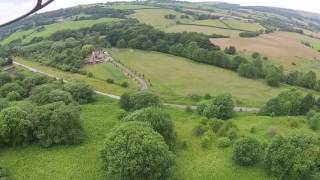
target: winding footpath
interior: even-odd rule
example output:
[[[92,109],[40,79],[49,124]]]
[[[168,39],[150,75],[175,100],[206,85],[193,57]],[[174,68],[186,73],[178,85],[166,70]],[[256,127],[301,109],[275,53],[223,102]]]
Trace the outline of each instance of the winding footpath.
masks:
[[[55,76],[37,69],[15,61],[13,63],[17,66],[19,66],[29,70],[30,71],[48,76],[59,80],[59,79],[64,81],[65,82],[69,82],[67,81],[59,78]],[[242,107],[235,107],[234,110],[236,112],[243,112],[256,113],[260,111],[260,108]],[[120,96],[95,90],[94,92],[99,95],[100,95],[112,98],[113,99],[120,100]],[[188,106],[187,105],[175,104],[168,103],[164,103],[165,106],[179,108],[184,109]],[[139,81],[141,80],[146,83],[143,79],[138,76],[137,75]],[[129,71],[130,72],[133,74],[130,70],[126,68],[122,65],[126,70],[125,72]],[[193,109],[195,109],[198,107],[194,106],[189,106]],[[147,85],[140,89],[146,88],[146,89],[148,88],[147,84],[144,85]],[[116,64],[120,65],[122,64],[118,63]],[[114,62],[116,62],[115,60]]]

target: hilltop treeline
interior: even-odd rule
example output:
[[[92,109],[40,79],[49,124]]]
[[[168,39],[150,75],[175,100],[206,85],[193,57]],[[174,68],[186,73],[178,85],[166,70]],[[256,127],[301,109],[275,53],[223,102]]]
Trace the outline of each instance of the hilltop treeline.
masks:
[[[22,21],[17,22],[5,27],[0,28],[0,40],[19,30],[27,30],[38,26],[42,26],[55,23],[63,19],[68,18],[74,16],[75,20],[89,20],[98,19],[103,17],[124,18],[129,15],[135,12],[131,10],[123,10],[107,8],[97,5],[92,6],[86,6],[88,7],[81,6],[57,10],[43,13],[34,15]],[[87,16],[80,16],[81,13]]]
[[[108,48],[112,47],[123,48],[128,48],[157,51],[174,55],[188,58],[197,62],[213,65],[223,68],[238,72],[240,76],[254,79],[261,78],[265,79],[268,85],[277,87],[282,83],[286,83],[290,85],[299,86],[320,91],[320,81],[317,80],[315,73],[311,71],[307,73],[298,72],[294,72],[287,74],[284,73],[282,67],[278,67],[265,63],[268,57],[261,57],[259,53],[252,54],[252,59],[248,59],[237,55],[235,47],[229,47],[222,51],[219,46],[212,44],[209,39],[213,37],[206,35],[192,32],[176,33],[167,33],[156,29],[151,26],[139,23],[137,20],[130,19],[110,24],[100,23],[88,28],[83,28],[79,30],[65,30],[56,32],[47,38],[36,37],[27,43],[22,43],[21,40],[17,40],[2,48],[9,51],[0,52],[0,54],[8,54],[16,56],[22,56],[35,61],[58,68],[65,71],[86,73],[80,70],[84,63],[84,58],[90,53],[82,53],[88,45],[95,48]]]

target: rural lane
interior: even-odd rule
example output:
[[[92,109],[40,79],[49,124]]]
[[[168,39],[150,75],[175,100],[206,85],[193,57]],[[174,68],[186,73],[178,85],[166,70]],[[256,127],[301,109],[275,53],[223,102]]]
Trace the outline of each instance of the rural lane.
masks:
[[[26,65],[24,64],[19,63],[15,61],[13,63],[18,66],[22,67],[31,71],[34,72],[46,75],[48,76],[59,80],[60,78],[57,77],[48,73],[42,71]],[[235,106],[234,111],[239,112],[245,112],[256,113],[260,111],[260,108],[242,107],[236,107]],[[106,93],[99,91],[95,90],[94,92],[99,95],[105,96],[109,97],[113,99],[120,100],[120,96],[114,95],[115,94]],[[186,105],[177,104],[167,103],[163,103],[165,106],[179,108],[184,109],[188,106]],[[195,109],[198,107],[194,106],[189,106],[193,109]],[[62,79],[64,82],[68,82],[66,80]]]

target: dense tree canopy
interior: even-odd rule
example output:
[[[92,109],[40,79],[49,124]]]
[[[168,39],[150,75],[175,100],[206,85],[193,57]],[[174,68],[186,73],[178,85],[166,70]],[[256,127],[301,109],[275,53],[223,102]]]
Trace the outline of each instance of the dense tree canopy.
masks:
[[[138,179],[142,180],[157,179],[170,179],[172,176],[174,165],[174,156],[172,152],[170,152],[168,147],[164,141],[162,136],[154,131],[148,124],[140,122],[128,122],[121,125],[108,134],[104,148],[101,155],[102,161],[103,163],[104,179],[120,179],[127,180]]]
[[[160,100],[158,96],[149,91],[140,91],[136,92],[125,93],[121,96],[120,105],[121,107],[127,111],[132,111],[147,107],[154,106],[159,106],[160,104]]]
[[[163,109],[156,107],[152,107],[150,108],[146,108],[139,110],[136,111],[130,114],[123,119],[123,121],[140,121],[150,123],[153,129],[164,137],[164,139],[171,150],[173,150],[175,145],[175,136],[174,125],[169,114],[164,111]]]
[[[235,106],[231,95],[229,94],[222,94],[215,97],[213,97],[211,101],[201,106],[203,108],[198,109],[199,113],[209,118],[227,119],[232,118],[234,113],[233,112],[234,106]]]
[[[33,132],[35,137],[39,142],[43,146],[47,147],[51,146],[55,144],[77,144],[82,142],[84,138],[84,134],[82,124],[80,120],[80,116],[79,109],[75,106],[71,105],[67,106],[62,102],[58,102],[49,104],[39,107],[35,109],[31,116],[31,120],[33,125]]]
[[[268,172],[280,179],[294,179],[298,180],[313,179],[311,178],[315,173],[319,173],[320,157],[319,138],[310,135],[298,134],[294,134],[288,137],[277,137],[273,139],[271,143],[268,147],[266,152],[265,161],[265,165]]]
[[[253,137],[244,137],[237,141],[234,147],[233,154],[233,158],[236,163],[240,165],[247,166],[253,165],[259,162],[261,158],[262,154],[262,147],[259,141]]]
[[[31,135],[32,126],[31,122],[27,113],[21,109],[17,107],[10,107],[8,108],[3,110],[0,115],[0,133],[1,141],[2,141],[6,144],[15,146],[28,144],[32,139],[32,133]]]

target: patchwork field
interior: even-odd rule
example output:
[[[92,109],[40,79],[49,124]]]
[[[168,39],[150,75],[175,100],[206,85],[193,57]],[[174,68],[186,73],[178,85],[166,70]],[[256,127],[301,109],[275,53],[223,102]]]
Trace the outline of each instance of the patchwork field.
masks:
[[[22,58],[18,58],[14,60],[16,61],[29,66],[37,69],[43,72],[45,72],[49,74],[68,81],[83,81],[87,83],[97,90],[100,91],[107,93],[111,93],[116,95],[120,95],[129,90],[137,90],[138,88],[136,84],[132,80],[128,79],[120,74],[120,72],[112,66],[106,64],[102,64],[100,65],[101,67],[92,66],[84,68],[89,72],[93,72],[94,77],[90,78],[87,76],[74,73],[65,72],[52,67],[44,66],[43,66],[38,63],[27,60],[21,59]],[[128,88],[123,88],[118,85],[106,83],[106,79],[111,78],[116,79],[119,81],[126,81],[130,84]]]
[[[312,69],[319,73],[320,57],[320,53],[313,49],[307,47],[300,42],[304,40],[308,40],[313,42],[318,40],[305,36],[294,33],[282,32],[274,32],[276,33],[267,34],[254,38],[246,38],[234,37],[227,39],[211,39],[212,43],[219,45],[223,48],[232,45],[236,47],[240,51],[243,53],[259,52],[275,61],[275,63],[282,64],[286,70],[297,69],[304,69],[306,68],[312,70]]]
[[[237,29],[240,29],[250,31],[257,31],[265,29],[264,27],[257,23],[248,23],[236,20],[224,20],[222,21],[229,25],[229,27]]]
[[[18,39],[22,39],[25,43],[31,40],[32,38],[37,37],[47,37],[54,33],[55,32],[60,30],[71,29],[75,29],[73,30],[80,29],[86,27],[90,27],[98,23],[107,23],[119,21],[122,19],[112,18],[100,18],[102,19],[92,20],[72,21],[66,21],[49,25],[44,26],[45,28],[43,31],[37,32],[36,29],[31,29],[27,31],[23,31],[14,33],[10,36],[4,40],[0,41],[0,44],[5,44],[9,43],[14,40]]]
[[[191,94],[195,94],[203,95],[207,93],[216,94],[227,92],[231,93],[236,98],[239,105],[252,106],[262,106],[270,98],[277,95],[284,88],[273,88],[266,85],[264,81],[253,80],[240,77],[237,73],[210,65],[200,64],[187,59],[161,53],[135,50],[113,49],[111,52],[112,56],[117,60],[145,75],[146,79],[150,79],[152,84],[152,89],[159,94],[161,98],[168,102],[191,103],[188,97]]]
[[[204,20],[194,21],[192,24],[206,25],[211,26],[221,27],[224,28],[228,28],[228,26],[220,20],[215,20],[217,19],[213,20],[209,19],[210,20]]]
[[[216,34],[228,36],[233,37],[238,37],[240,32],[240,31],[224,29],[211,27],[202,26],[192,25],[174,25],[176,26],[171,26],[164,30],[167,32],[194,32],[203,33],[209,35]]]
[[[111,4],[109,5],[104,5],[104,7],[116,9],[126,10],[130,10],[145,9],[151,9],[156,8],[158,7],[150,6],[135,4]]]
[[[177,21],[184,22],[186,23],[191,21],[191,16],[190,19],[181,19],[180,16],[183,13],[179,13],[173,10],[165,9],[144,9],[142,10],[137,10],[135,14],[132,15],[132,17],[137,19],[142,23],[143,23],[154,26],[155,28],[160,29],[162,30],[175,25]],[[167,19],[166,20],[165,15],[169,15],[170,14],[176,15],[176,19]]]

